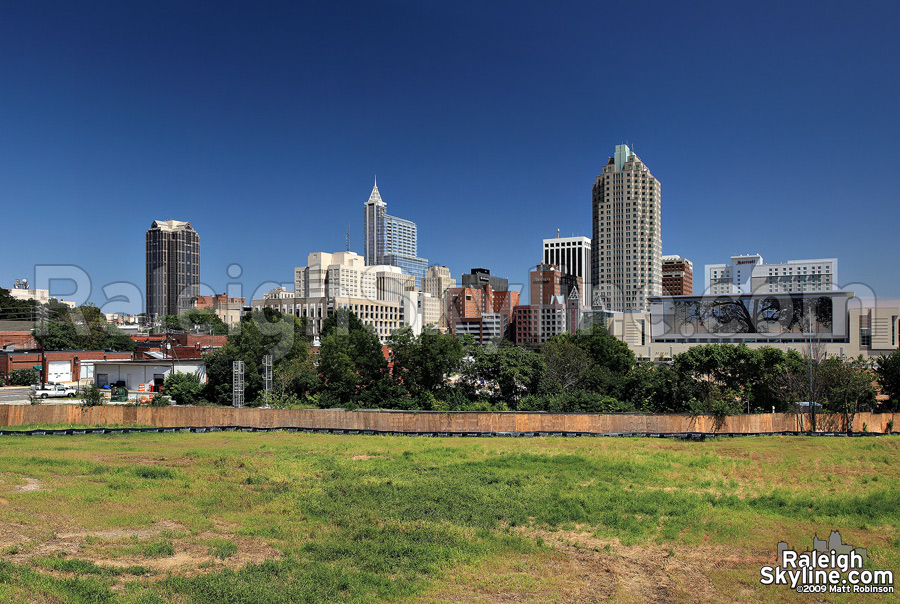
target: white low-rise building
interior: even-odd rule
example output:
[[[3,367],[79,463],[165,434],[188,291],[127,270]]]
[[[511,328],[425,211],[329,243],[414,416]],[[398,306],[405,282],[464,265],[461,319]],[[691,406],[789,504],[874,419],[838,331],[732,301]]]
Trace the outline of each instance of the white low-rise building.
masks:
[[[207,380],[205,361],[198,359],[183,360],[173,359],[144,359],[140,360],[101,360],[91,361],[94,383],[99,387],[104,389],[108,387],[123,386],[128,390],[130,399],[134,399],[145,393],[149,395],[154,392],[158,392],[167,377],[173,373],[184,373],[198,375],[201,384],[205,384]]]
[[[731,256],[731,264],[705,264],[705,295],[730,295],[734,294],[807,292],[820,291],[834,291],[838,289],[838,258],[794,260],[776,264],[765,264],[761,255],[757,254]]]

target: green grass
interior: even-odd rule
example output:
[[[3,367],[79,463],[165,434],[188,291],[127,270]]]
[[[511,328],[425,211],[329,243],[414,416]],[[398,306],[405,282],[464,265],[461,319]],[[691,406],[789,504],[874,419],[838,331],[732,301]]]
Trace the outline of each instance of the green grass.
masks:
[[[0,543],[5,560],[0,567],[0,601],[133,602],[333,602],[424,601],[445,590],[465,601],[500,587],[550,601],[584,580],[561,569],[559,542],[577,551],[591,551],[614,565],[624,552],[655,552],[676,560],[690,552],[727,550],[736,561],[724,569],[710,567],[702,572],[725,600],[740,581],[748,601],[781,601],[791,594],[758,589],[759,560],[773,554],[780,539],[801,547],[837,528],[847,541],[870,549],[872,567],[900,570],[900,490],[900,437],[845,439],[769,437],[688,442],[648,439],[451,439],[263,433],[152,434],[0,439],[0,518],[19,533],[15,542]],[[75,540],[80,544],[76,554],[46,554]],[[18,491],[28,478],[39,482],[41,490]],[[610,598],[625,597],[620,585]]]
[[[147,558],[154,558],[172,556],[175,554],[175,549],[170,539],[162,538],[143,542],[138,542],[133,545],[128,545],[117,550],[119,554],[127,556],[139,556]]]
[[[21,424],[12,426],[3,426],[1,430],[15,432],[21,432],[37,430],[66,430],[70,429],[81,430],[106,429],[126,429],[149,428],[155,428],[159,426],[136,424],[80,424],[76,425],[72,424]],[[20,435],[11,435],[15,437]]]
[[[228,539],[214,539],[210,546],[209,554],[217,558],[224,559],[228,558],[236,554],[238,550],[234,542]]]

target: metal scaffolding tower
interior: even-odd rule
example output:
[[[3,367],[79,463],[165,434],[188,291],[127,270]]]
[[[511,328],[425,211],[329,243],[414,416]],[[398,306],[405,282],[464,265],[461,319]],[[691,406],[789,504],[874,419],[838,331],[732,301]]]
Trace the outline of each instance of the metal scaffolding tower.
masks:
[[[239,360],[233,362],[233,407],[238,408],[244,407],[244,362]]]
[[[273,355],[264,355],[263,360],[264,381],[266,397],[266,407],[268,407],[272,396],[273,376]]]

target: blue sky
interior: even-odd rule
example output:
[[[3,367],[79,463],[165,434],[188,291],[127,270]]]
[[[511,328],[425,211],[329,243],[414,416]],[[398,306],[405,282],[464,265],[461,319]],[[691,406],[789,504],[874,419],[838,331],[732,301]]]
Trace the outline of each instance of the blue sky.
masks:
[[[125,280],[144,290],[144,234],[154,219],[190,220],[202,237],[202,281],[218,292],[237,282],[248,297],[268,282],[289,282],[310,251],[342,251],[349,223],[352,250],[362,253],[362,210],[376,173],[389,213],[418,222],[419,254],[459,275],[478,265],[522,284],[540,258],[541,239],[560,233],[590,236],[591,186],[616,144],[629,143],[662,184],[662,252],[688,256],[695,264],[695,291],[702,288],[702,267],[740,253],[761,253],[767,261],[838,256],[841,283],[861,283],[879,297],[900,298],[897,259],[900,35],[899,3],[767,3],[455,2],[371,1],[334,3],[248,2],[7,2],[0,10],[0,234],[0,286],[35,273],[35,265],[75,264],[89,274],[98,306],[108,303],[102,285]],[[243,267],[240,279],[228,279],[231,263]],[[54,282],[55,293],[66,294],[66,283]]]

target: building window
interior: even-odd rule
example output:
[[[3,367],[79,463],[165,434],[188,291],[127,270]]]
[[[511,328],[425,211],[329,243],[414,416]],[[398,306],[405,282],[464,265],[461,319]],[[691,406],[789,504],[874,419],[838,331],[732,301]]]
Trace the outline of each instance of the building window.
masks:
[[[871,328],[864,328],[860,327],[860,347],[871,347],[871,341],[872,343],[871,334]]]

